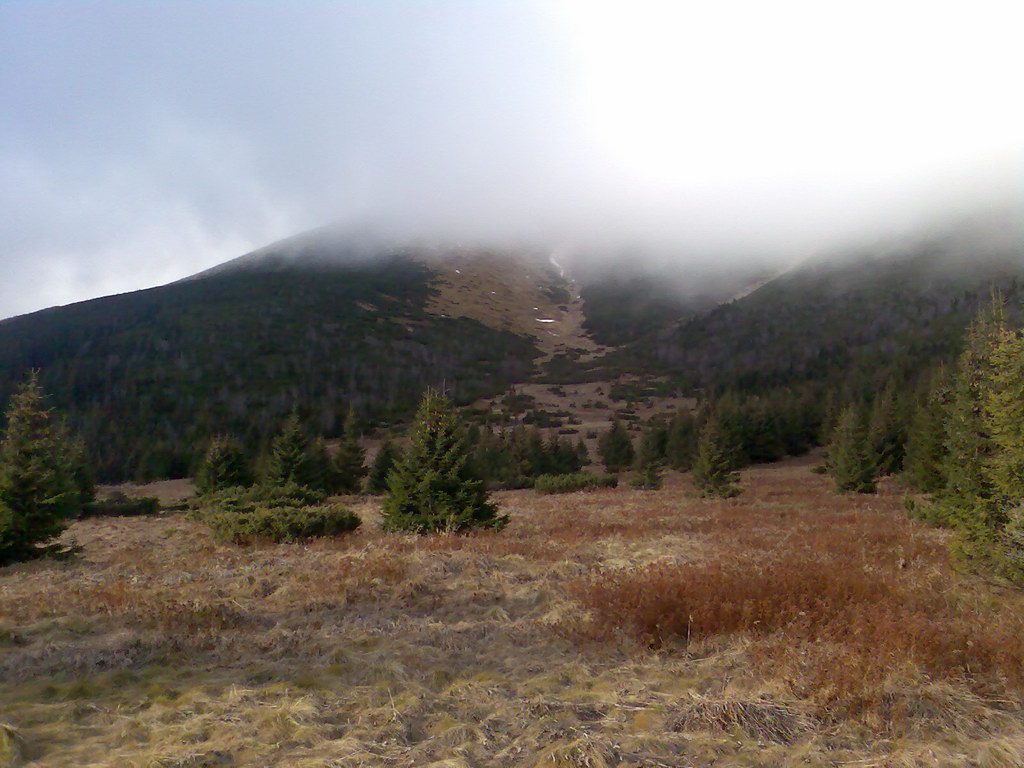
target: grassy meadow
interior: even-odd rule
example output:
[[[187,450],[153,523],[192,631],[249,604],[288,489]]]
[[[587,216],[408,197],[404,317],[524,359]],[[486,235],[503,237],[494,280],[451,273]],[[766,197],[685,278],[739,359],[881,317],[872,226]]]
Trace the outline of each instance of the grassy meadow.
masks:
[[[545,497],[528,490],[494,494],[511,521],[503,532],[455,536],[387,535],[377,528],[376,499],[349,499],[366,522],[355,534],[304,544],[239,547],[215,542],[203,526],[174,511],[156,517],[86,519],[65,533],[82,548],[78,557],[13,565],[0,573],[0,710],[0,766],[175,768],[266,766],[337,768],[376,766],[609,768],[613,766],[874,767],[1024,765],[1024,596],[958,570],[947,551],[947,534],[907,518],[901,489],[884,481],[878,495],[839,497],[810,457],[745,470],[742,496],[726,500],[696,499],[686,476],[670,474],[661,492],[617,488]]]

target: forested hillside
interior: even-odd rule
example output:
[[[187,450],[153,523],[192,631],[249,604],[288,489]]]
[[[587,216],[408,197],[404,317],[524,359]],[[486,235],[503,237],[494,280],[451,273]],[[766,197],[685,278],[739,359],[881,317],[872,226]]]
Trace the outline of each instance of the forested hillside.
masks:
[[[39,369],[40,383],[86,443],[101,480],[189,475],[211,434],[233,433],[256,455],[293,409],[313,432],[328,438],[336,436],[350,407],[364,427],[408,419],[425,385],[444,386],[458,403],[492,395],[542,374],[549,383],[615,379],[619,374],[667,376],[672,389],[694,396],[757,398],[751,409],[803,412],[798,421],[811,425],[824,417],[829,390],[835,402],[867,400],[888,381],[912,385],[958,352],[965,325],[994,288],[1004,297],[1011,323],[1019,316],[1024,257],[1012,236],[997,247],[964,236],[867,254],[812,260],[743,294],[762,275],[751,269],[732,275],[659,275],[625,267],[583,269],[574,287],[538,260],[516,260],[514,253],[476,258],[466,249],[454,260],[435,248],[432,259],[323,231],[285,240],[183,282],[53,309],[0,322],[0,401],[5,401],[31,369]],[[556,354],[548,363],[534,365],[541,350]],[[807,444],[810,425],[799,428],[799,445]]]
[[[771,271],[763,264],[722,266],[714,270],[706,266],[695,272],[685,268],[644,266],[645,260],[638,254],[609,265],[589,267],[583,264],[576,275],[586,314],[585,327],[597,342],[610,346],[625,345],[710,310],[768,277]]]
[[[853,379],[873,380],[911,375],[956,354],[966,325],[994,289],[1002,293],[1014,318],[1018,313],[1024,267],[1024,250],[1008,249],[970,251],[935,242],[873,257],[818,259],[794,269],[744,297],[670,327],[649,334],[628,347],[617,364],[658,370],[678,376],[686,387],[737,389],[754,392],[808,381],[840,385]]]
[[[456,398],[465,400],[498,391],[529,374],[535,349],[528,339],[488,328],[473,320],[437,317],[424,309],[431,292],[429,269],[405,256],[392,256],[375,260],[299,267],[278,263],[271,269],[252,264],[149,290],[109,297],[14,318],[0,323],[0,400],[5,401],[31,368],[40,370],[40,383],[86,441],[101,479],[148,478],[185,475],[211,434],[223,431],[236,434],[254,449],[262,445],[292,409],[298,408],[303,419],[327,436],[336,435],[350,405],[363,420],[403,419],[412,412],[425,384],[444,384]]]

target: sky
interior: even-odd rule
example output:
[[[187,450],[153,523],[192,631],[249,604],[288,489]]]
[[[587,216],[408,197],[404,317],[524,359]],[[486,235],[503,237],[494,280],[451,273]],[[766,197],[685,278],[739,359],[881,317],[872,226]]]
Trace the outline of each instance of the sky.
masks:
[[[1024,100],[1021,96],[1023,5],[1017,0],[831,0],[604,1],[596,0],[289,2],[20,2],[0,2],[0,317],[175,280],[306,229],[333,222],[373,228],[403,238],[542,242],[562,251],[650,250],[681,270],[707,260],[738,264],[753,258],[788,259],[855,239],[906,230],[996,204],[1024,211]]]

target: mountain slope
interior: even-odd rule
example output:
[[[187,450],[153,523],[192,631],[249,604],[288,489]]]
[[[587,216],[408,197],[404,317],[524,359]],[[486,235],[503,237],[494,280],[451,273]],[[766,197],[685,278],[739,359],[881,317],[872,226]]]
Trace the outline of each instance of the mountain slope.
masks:
[[[964,327],[993,289],[1002,293],[1013,316],[1018,314],[1024,268],[1024,248],[1017,239],[1008,239],[995,246],[985,240],[950,236],[875,253],[816,259],[786,272],[748,294],[684,322],[653,332],[629,346],[624,358],[640,366],[676,374],[692,387],[722,386],[752,391],[807,380],[840,380],[856,371],[867,372],[892,366],[907,373],[954,355]]]
[[[955,234],[886,251],[817,259],[768,280],[751,269],[744,274],[691,275],[633,271],[633,263],[581,271],[578,282],[567,278],[542,251],[390,246],[370,238],[345,238],[325,229],[274,244],[183,281],[157,288],[60,307],[0,322],[0,398],[6,399],[31,368],[40,369],[42,384],[90,446],[101,479],[148,478],[186,475],[212,432],[231,432],[257,452],[293,408],[318,432],[333,437],[350,406],[366,424],[406,419],[426,385],[444,386],[460,402],[496,395],[512,384],[538,378],[554,383],[613,378],[619,374],[664,375],[690,393],[717,387],[755,392],[808,381],[838,387],[855,380],[868,387],[880,376],[914,374],[954,355],[965,325],[994,285],[1002,290],[1014,312],[1019,309],[1024,252],[1016,232],[996,243],[976,232]]]
[[[59,307],[0,322],[0,396],[5,399],[31,368],[39,368],[43,385],[92,448],[102,479],[184,475],[210,433],[226,430],[241,435],[251,447],[262,444],[294,407],[317,429],[330,437],[351,405],[362,418],[378,421],[407,417],[425,385],[445,386],[460,401],[492,394],[529,375],[537,349],[534,339],[488,326],[471,318],[444,317],[428,308],[436,294],[433,270],[409,255],[383,253],[372,259],[325,258],[293,263],[275,257],[272,248],[251,259],[163,287]]]

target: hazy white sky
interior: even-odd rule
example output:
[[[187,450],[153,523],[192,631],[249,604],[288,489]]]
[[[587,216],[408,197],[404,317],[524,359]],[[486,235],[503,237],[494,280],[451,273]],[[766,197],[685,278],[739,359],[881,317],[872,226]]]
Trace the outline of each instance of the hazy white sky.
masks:
[[[306,228],[339,219],[409,235],[538,238],[584,248],[612,243],[648,246],[687,260],[795,252],[997,199],[1024,200],[1024,106],[1019,81],[1024,69],[1024,3],[1013,1],[685,2],[566,0],[555,2],[168,2],[5,2],[0,8],[0,316],[173,280]]]

